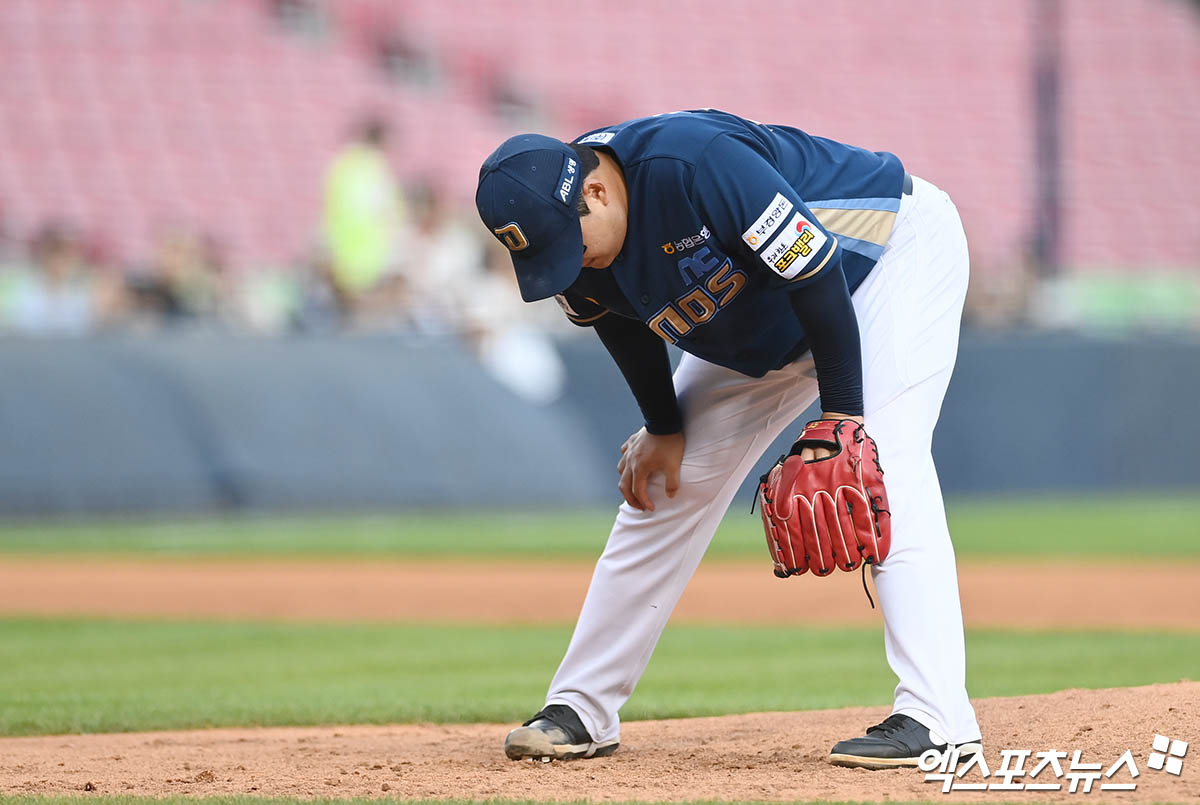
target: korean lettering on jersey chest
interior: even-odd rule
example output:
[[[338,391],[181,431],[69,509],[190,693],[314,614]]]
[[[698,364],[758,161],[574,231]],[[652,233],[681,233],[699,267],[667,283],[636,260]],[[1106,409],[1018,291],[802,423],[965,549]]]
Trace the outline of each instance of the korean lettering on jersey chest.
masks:
[[[681,281],[688,288],[654,314],[647,323],[651,330],[671,344],[686,336],[695,328],[708,323],[740,294],[747,282],[747,274],[733,267],[731,260],[705,244],[712,235],[706,225],[698,233],[662,244],[662,252],[667,255],[680,255],[676,261],[676,267]],[[682,253],[690,249],[696,249],[687,254]]]

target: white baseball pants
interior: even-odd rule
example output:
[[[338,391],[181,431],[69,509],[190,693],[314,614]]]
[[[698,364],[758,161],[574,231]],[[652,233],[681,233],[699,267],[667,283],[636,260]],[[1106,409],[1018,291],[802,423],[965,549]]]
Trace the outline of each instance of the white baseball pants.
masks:
[[[932,730],[936,738],[958,744],[981,738],[965,685],[965,649],[955,561],[930,443],[956,357],[961,313],[968,282],[968,249],[957,211],[947,194],[915,176],[913,194],[903,197],[890,239],[877,266],[852,296],[861,333],[866,427],[878,446],[892,513],[892,547],[884,564],[871,569],[884,619],[886,657],[898,679],[893,712],[908,714]],[[622,503],[603,554],[599,560],[569,648],[550,686],[547,702],[572,706],[597,742],[619,737],[619,712],[640,679],[668,619],[705,552],[736,491],[766,449],[819,395],[811,355],[757,380],[686,354],[673,377],[683,415],[686,445],[678,493],[667,499],[661,474],[649,486],[657,511],[640,512]],[[764,551],[764,579],[771,573]],[[789,583],[821,583],[802,578]]]

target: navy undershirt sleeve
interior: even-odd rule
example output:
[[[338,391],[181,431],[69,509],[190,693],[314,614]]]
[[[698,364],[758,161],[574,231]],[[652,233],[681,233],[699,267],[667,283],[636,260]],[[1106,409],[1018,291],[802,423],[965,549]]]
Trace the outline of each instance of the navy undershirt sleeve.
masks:
[[[829,266],[810,283],[790,293],[791,305],[803,328],[815,363],[822,411],[859,416],[864,414],[861,345],[857,320],[844,274],[839,261]]]
[[[595,321],[594,328],[624,377],[639,406],[648,432],[657,436],[682,432],[682,418],[675,393],[666,343],[641,322],[616,315],[608,315]]]

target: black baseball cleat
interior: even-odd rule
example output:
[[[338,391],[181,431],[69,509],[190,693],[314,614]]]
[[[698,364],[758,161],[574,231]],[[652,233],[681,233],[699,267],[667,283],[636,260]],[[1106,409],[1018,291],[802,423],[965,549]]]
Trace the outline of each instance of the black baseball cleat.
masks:
[[[506,738],[504,747],[507,757],[514,760],[527,759],[546,760],[603,757],[614,753],[619,745],[619,741],[594,742],[576,713],[569,706],[556,704],[547,706],[520,727],[511,731]]]
[[[922,754],[932,748],[943,752],[957,747],[960,758],[964,760],[982,751],[981,741],[977,740],[955,746],[944,743],[935,743],[929,729],[911,717],[901,714],[893,714],[879,724],[868,728],[865,736],[839,742],[833,746],[828,760],[834,765],[875,769],[916,766]]]

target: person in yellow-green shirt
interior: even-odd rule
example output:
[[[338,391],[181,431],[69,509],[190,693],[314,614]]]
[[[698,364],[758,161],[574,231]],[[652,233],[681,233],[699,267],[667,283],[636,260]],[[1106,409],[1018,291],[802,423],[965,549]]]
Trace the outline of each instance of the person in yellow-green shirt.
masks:
[[[355,140],[340,151],[333,160],[327,172],[325,186],[324,231],[332,263],[332,279],[344,306],[351,308],[377,285],[394,261],[396,238],[404,215],[402,195],[385,151],[388,132],[386,123],[377,117],[363,121]]]

